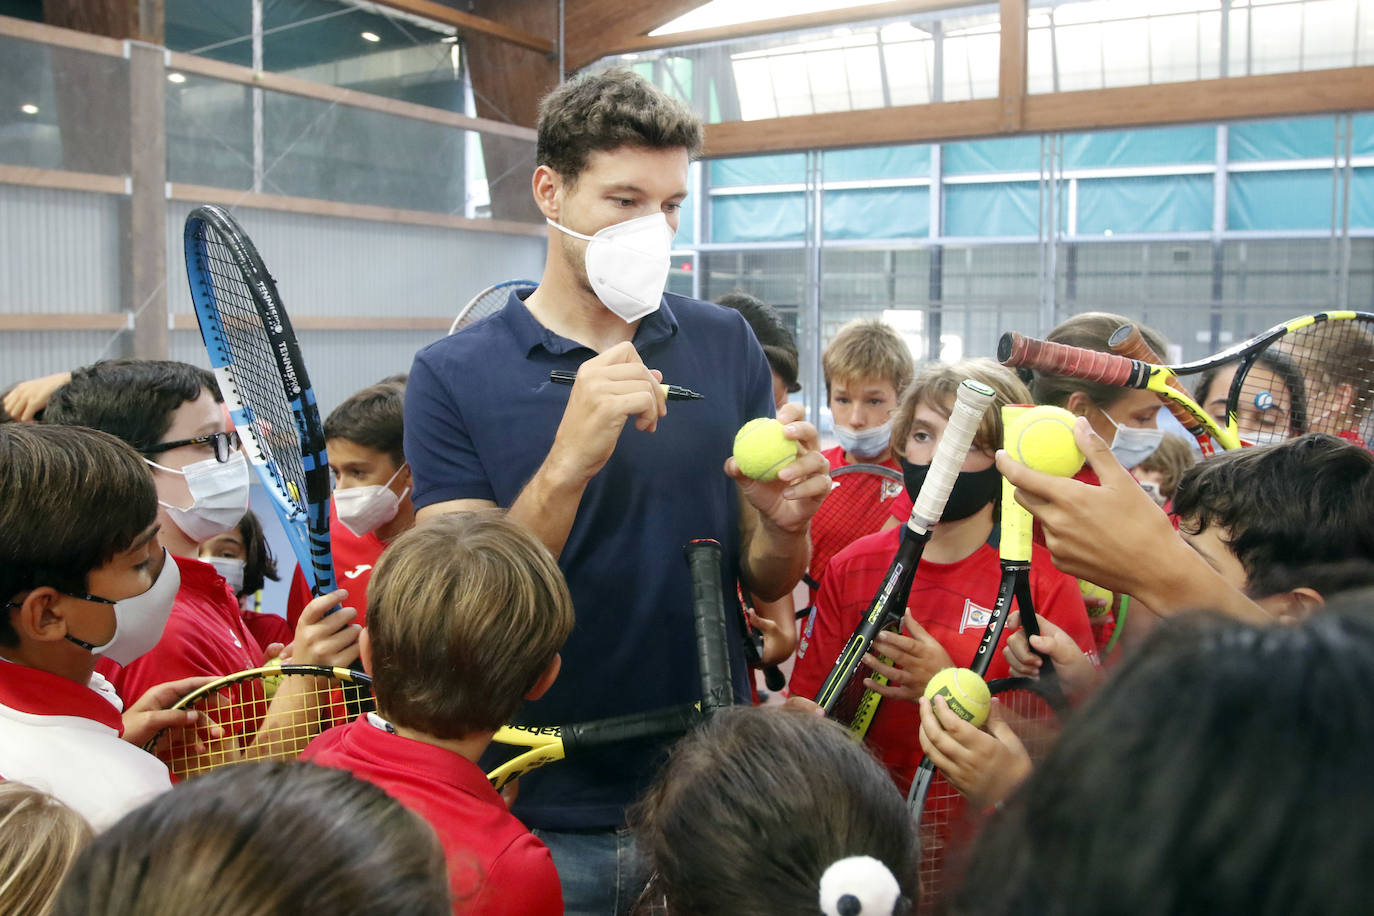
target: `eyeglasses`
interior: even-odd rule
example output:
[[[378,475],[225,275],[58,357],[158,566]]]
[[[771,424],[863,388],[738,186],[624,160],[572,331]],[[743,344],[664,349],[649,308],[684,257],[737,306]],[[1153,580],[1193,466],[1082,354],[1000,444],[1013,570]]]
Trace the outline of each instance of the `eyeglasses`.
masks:
[[[221,463],[228,462],[233,452],[240,448],[241,440],[238,432],[217,432],[205,436],[161,443],[144,450],[144,454],[152,455],[189,445],[202,446],[212,446],[216,460]]]

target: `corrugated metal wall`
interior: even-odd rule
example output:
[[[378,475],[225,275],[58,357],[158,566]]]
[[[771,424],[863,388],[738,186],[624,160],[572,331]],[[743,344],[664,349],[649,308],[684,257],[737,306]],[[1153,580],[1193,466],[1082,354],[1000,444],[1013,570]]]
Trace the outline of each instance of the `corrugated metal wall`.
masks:
[[[234,211],[273,273],[289,313],[294,316],[364,316],[451,317],[470,296],[496,281],[540,275],[545,243],[541,238],[244,209]],[[125,200],[113,196],[0,185],[0,312],[109,313],[122,310],[120,264],[123,248],[120,210]],[[306,362],[325,412],[354,391],[390,374],[407,371],[414,353],[443,331],[299,331]],[[125,353],[126,334],[56,331],[52,332],[0,332],[0,391],[14,382]],[[168,311],[185,315],[193,314],[184,269],[182,226],[192,204],[168,202]],[[170,357],[205,366],[206,356],[196,331],[173,331]]]

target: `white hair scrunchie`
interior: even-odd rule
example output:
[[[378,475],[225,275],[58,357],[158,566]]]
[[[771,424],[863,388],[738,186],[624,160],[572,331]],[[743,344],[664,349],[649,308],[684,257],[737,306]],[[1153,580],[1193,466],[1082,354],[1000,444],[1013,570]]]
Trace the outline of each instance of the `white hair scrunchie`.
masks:
[[[830,865],[822,875],[819,886],[819,899],[820,907],[825,916],[892,916],[903,896],[897,881],[885,864],[869,856],[855,856],[839,860]]]

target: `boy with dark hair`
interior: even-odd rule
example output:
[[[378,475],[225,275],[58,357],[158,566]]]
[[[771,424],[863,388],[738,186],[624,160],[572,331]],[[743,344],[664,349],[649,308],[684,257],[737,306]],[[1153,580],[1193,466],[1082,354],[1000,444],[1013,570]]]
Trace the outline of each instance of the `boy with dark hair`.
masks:
[[[431,822],[445,847],[456,911],[489,914],[562,914],[560,883],[547,849],[511,815],[477,763],[495,731],[509,720],[524,699],[536,699],[553,683],[560,666],[559,651],[574,624],[571,597],[554,560],[532,534],[496,511],[451,514],[401,536],[381,557],[372,584],[372,612],[361,639],[363,666],[372,677],[378,712],[326,732],[308,747],[302,759],[347,770],[380,787]]]
[[[773,377],[774,403],[779,408],[788,401],[787,394],[802,391],[798,381],[799,357],[795,339],[774,308],[751,295],[737,290],[718,299],[717,304],[739,311],[746,319],[763,349]]]
[[[774,414],[770,370],[758,342],[738,312],[665,292],[672,241],[688,186],[689,164],[703,142],[700,122],[689,110],[631,71],[613,70],[579,75],[559,85],[541,104],[532,193],[551,231],[539,286],[484,321],[418,352],[407,388],[405,455],[413,470],[420,523],[447,512],[501,506],[558,558],[577,608],[578,624],[564,652],[564,674],[544,698],[520,711],[521,723],[536,726],[618,715],[700,699],[691,634],[691,584],[681,547],[692,539],[713,538],[721,542],[725,593],[734,597],[738,584],[765,601],[789,593],[806,567],[809,520],[829,489],[827,466],[800,404],[785,404],[777,415],[802,452],[773,482],[744,479],[731,455],[734,434],[746,421]],[[644,788],[664,751],[664,741],[643,741],[532,773],[523,779],[514,812],[544,838],[559,869],[569,911],[606,912],[637,897],[641,884],[625,824],[625,808]],[[737,697],[747,693],[741,614],[727,614]],[[668,404],[661,382],[691,386],[704,400]],[[553,370],[577,372],[572,388],[549,383]]]
[[[387,544],[414,525],[416,512],[410,498],[412,477],[404,455],[404,382],[384,381],[353,394],[329,414],[323,426],[334,488],[331,504],[331,550],[339,583],[349,591],[351,603],[359,610],[358,623],[366,623],[368,583],[374,568]],[[287,618],[293,625],[312,595],[299,567],[293,580]]]
[[[1181,537],[1230,587],[1244,594],[1271,616],[1283,620],[1303,619],[1337,593],[1374,584],[1374,455],[1355,443],[1325,434],[1308,434],[1273,445],[1229,451],[1194,466],[1184,474],[1173,500]],[[1078,678],[1074,661],[1052,625],[1035,638],[1034,647],[1049,656],[1070,686],[1081,683],[1079,692],[1096,686],[1096,678]],[[1032,674],[1039,669],[1039,658],[1030,652],[1023,633],[1008,638],[1006,653],[1016,674]],[[1141,554],[1156,555],[1156,550],[1142,543]],[[1206,606],[1199,597],[1194,606]]]
[[[1219,455],[1190,469],[1182,478],[1174,502],[1182,537],[1230,583],[1279,616],[1305,617],[1338,590],[1374,583],[1374,454],[1354,443],[1334,436],[1312,433],[1268,447],[1243,449]]]
[[[151,477],[138,455],[114,437],[88,429],[36,427],[18,423],[0,426],[0,595],[5,611],[0,616],[0,778],[25,782],[46,790],[83,815],[97,829],[103,828],[143,801],[171,786],[167,767],[140,747],[163,727],[192,725],[195,713],[165,709],[208,678],[194,678],[155,686],[127,708],[95,668],[98,658],[128,664],[156,645],[180,584],[177,564],[165,560],[158,536],[156,495]]]
[[[152,651],[120,668],[102,661],[102,671],[126,700],[141,695],[150,685],[189,674],[222,676],[264,664],[264,649],[247,628],[236,598],[215,567],[198,559],[199,544],[235,527],[248,509],[249,471],[235,434],[226,431],[227,419],[213,375],[208,371],[180,362],[121,359],[101,362],[74,372],[72,380],[53,394],[44,422],[101,429],[129,443],[154,471],[161,539],[180,571],[181,585],[163,637]],[[349,625],[355,613],[346,607],[331,614],[347,592],[337,592],[312,601],[295,628],[289,659],[300,664],[347,665],[357,657],[357,627]],[[289,696],[296,687],[285,685],[278,698]]]

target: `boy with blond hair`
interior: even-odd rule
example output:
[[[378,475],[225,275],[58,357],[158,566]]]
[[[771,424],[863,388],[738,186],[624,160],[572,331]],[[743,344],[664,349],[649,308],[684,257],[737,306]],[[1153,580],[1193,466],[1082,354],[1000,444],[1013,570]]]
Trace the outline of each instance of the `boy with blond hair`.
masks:
[[[828,402],[839,444],[823,452],[832,470],[848,464],[876,464],[900,470],[891,443],[892,416],[901,394],[913,377],[914,363],[907,344],[893,328],[877,319],[856,319],[843,326],[823,352],[822,361]],[[811,527],[812,553],[808,574],[814,588],[819,585],[830,558],[858,537],[877,531],[886,520],[894,500],[901,494],[901,486],[866,474],[836,477],[837,485],[813,518]]]
[[[562,914],[562,891],[549,851],[507,809],[477,763],[498,728],[510,720],[524,699],[537,699],[554,682],[561,664],[559,650],[573,627],[573,607],[567,586],[552,556],[533,535],[495,510],[447,514],[400,536],[381,557],[370,585],[370,613],[359,643],[364,668],[372,677],[377,711],[319,736],[301,758],[347,771],[377,785],[430,822],[438,833],[448,860],[455,911],[489,914]]]

